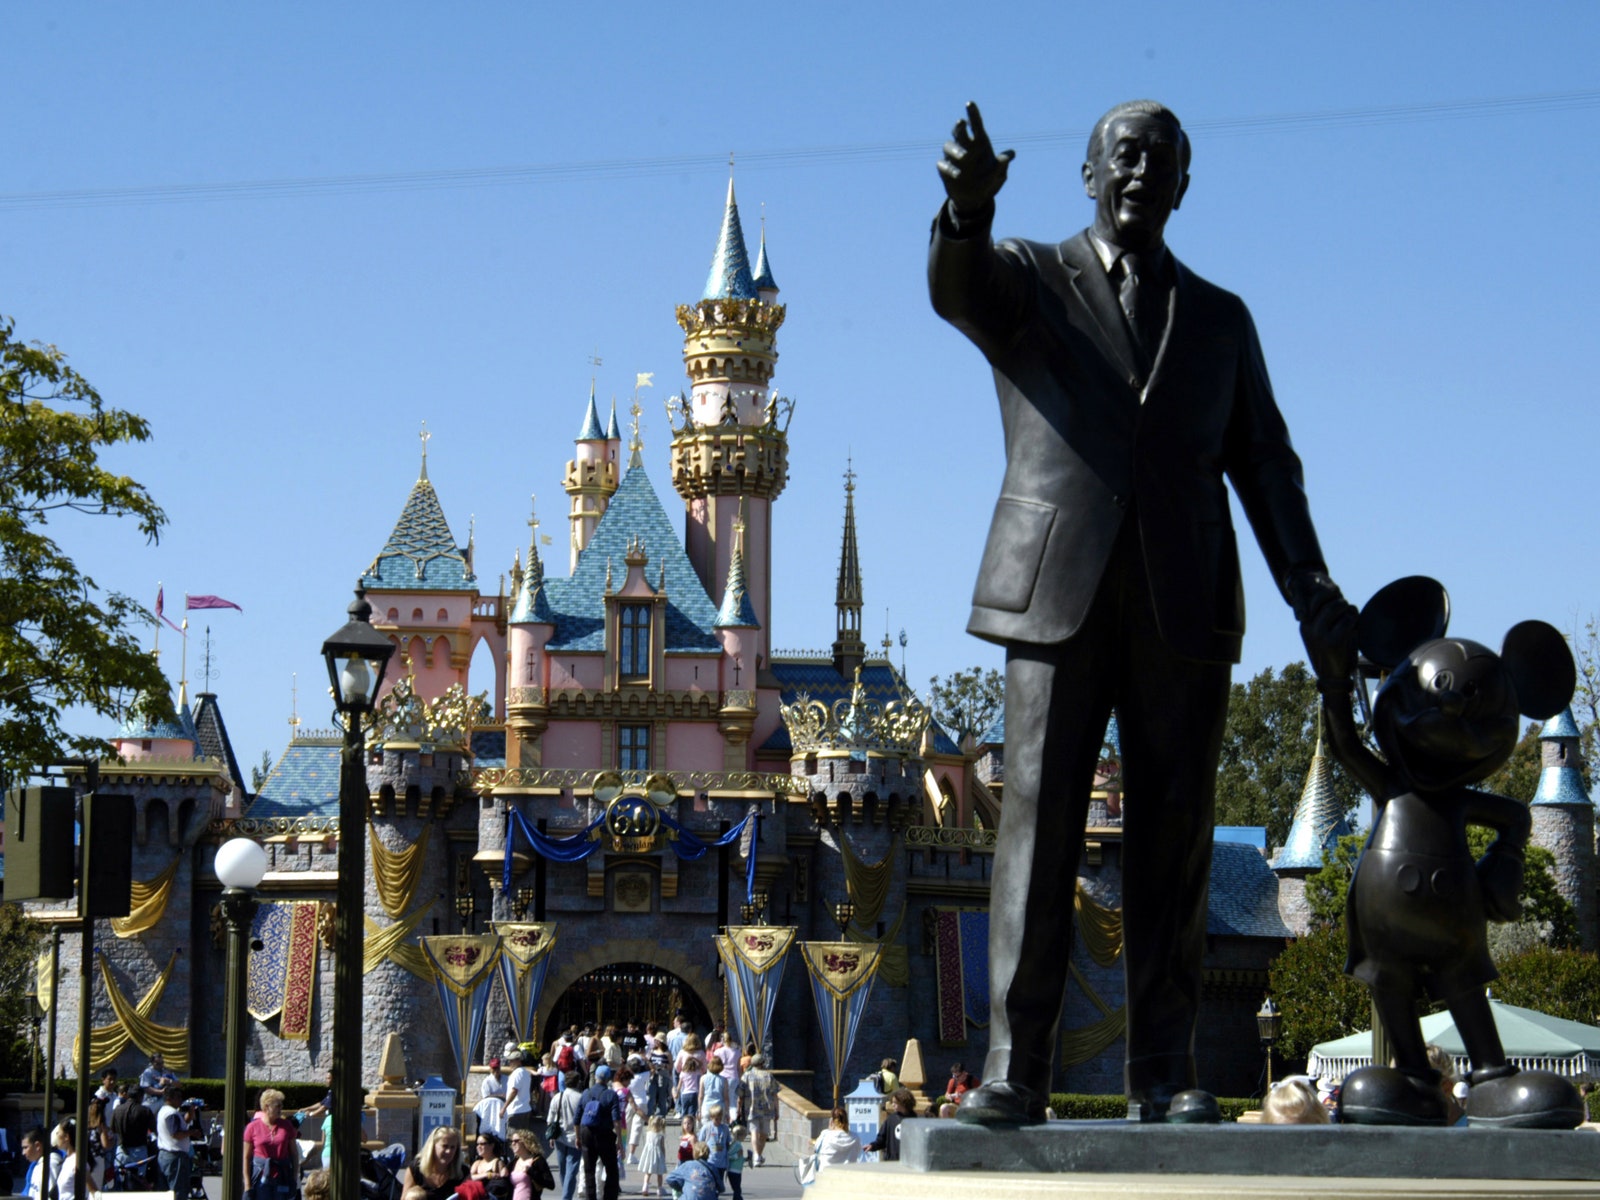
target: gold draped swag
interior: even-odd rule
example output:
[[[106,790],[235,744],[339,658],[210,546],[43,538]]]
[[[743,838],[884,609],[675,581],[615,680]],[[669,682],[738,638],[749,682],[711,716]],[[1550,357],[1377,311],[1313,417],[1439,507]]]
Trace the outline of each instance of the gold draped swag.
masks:
[[[111,929],[119,939],[133,937],[154,927],[162,918],[172,893],[175,879],[182,857],[181,851],[164,870],[148,882],[132,881],[130,886],[131,904],[128,917],[110,918]]]
[[[907,906],[903,905],[894,923],[881,938],[871,936],[855,926],[854,921],[846,928],[845,939],[856,944],[870,944],[880,946],[881,952],[876,977],[889,987],[906,987],[909,982],[909,949],[898,941]]]
[[[1113,1009],[1097,993],[1076,963],[1069,963],[1070,976],[1102,1015],[1096,1022],[1061,1034],[1060,1040],[1061,1066],[1070,1067],[1095,1058],[1125,1033],[1125,1005]],[[1113,966],[1121,954],[1123,941],[1121,909],[1098,904],[1078,880],[1074,907],[1079,939],[1090,959],[1098,966],[1105,968]]]
[[[905,917],[904,904],[891,928],[881,937],[865,932],[879,922],[890,890],[897,834],[882,857],[877,863],[867,863],[856,856],[841,829],[838,836],[844,868],[848,896],[855,906],[855,911],[844,935],[845,940],[859,944],[874,944],[882,947],[876,977],[890,987],[905,987],[909,981],[909,955],[906,946],[898,944],[898,936]]]
[[[855,906],[853,922],[863,928],[869,928],[879,920],[892,883],[892,869],[896,838],[892,838],[889,847],[880,861],[872,864],[865,863],[854,854],[843,831],[839,829],[838,836],[843,862],[848,896]]]
[[[175,965],[178,953],[174,951],[163,971],[136,1005],[130,1004],[117,987],[104,956],[98,957],[101,976],[117,1023],[90,1029],[90,1067],[94,1072],[113,1062],[131,1042],[146,1054],[161,1053],[167,1065],[176,1072],[186,1072],[188,1065],[188,1026],[171,1027],[159,1025],[148,1019],[158,1005]],[[80,1040],[74,1037],[73,1061],[78,1060]]]
[[[371,917],[363,914],[365,933],[363,952],[363,974],[369,974],[385,960],[391,961],[426,982],[433,982],[434,974],[420,946],[405,943],[404,939],[414,932],[431,905],[420,905],[410,916],[385,927],[379,927]]]
[[[391,851],[383,845],[373,824],[368,822],[375,887],[380,902],[389,916],[398,920],[411,905],[419,879],[432,825],[425,825],[414,843],[402,850]]]

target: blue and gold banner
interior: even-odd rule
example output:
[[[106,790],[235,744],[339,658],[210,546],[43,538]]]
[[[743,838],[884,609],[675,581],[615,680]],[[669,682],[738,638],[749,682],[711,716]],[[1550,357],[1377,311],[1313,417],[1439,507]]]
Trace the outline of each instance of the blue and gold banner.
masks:
[[[422,949],[433,971],[457,1068],[457,1077],[464,1092],[473,1049],[481,1043],[495,966],[501,952],[501,937],[490,935],[446,935],[421,938]]]
[[[729,927],[727,935],[715,938],[718,952],[731,985],[732,1018],[740,1045],[754,1042],[760,1048],[767,1045],[769,1024],[781,982],[788,952],[799,932],[795,927],[758,926]]]
[[[501,938],[500,975],[510,1003],[514,1028],[519,1042],[537,1041],[536,1015],[556,942],[556,924],[550,923],[492,922],[491,927]]]
[[[833,1106],[838,1107],[842,1079],[881,958],[881,947],[875,944],[843,942],[801,942],[802,958],[811,977],[812,993],[833,1079]]]

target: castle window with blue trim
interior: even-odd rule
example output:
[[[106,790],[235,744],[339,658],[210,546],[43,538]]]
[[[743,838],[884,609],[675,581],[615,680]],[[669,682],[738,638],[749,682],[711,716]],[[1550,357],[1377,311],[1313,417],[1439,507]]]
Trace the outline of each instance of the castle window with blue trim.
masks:
[[[618,729],[618,769],[624,771],[647,771],[649,767],[650,726],[646,725],[620,725]]]
[[[619,640],[618,667],[620,680],[627,682],[649,680],[651,660],[651,610],[648,604],[619,604]]]

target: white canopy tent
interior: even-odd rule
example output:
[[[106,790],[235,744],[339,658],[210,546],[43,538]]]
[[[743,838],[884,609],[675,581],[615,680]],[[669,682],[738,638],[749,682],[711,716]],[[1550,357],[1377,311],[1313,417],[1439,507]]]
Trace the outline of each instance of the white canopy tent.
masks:
[[[1600,1077],[1600,1028],[1551,1016],[1534,1010],[1506,1004],[1491,998],[1490,1004],[1508,1060],[1519,1067],[1548,1070],[1568,1077],[1587,1073]],[[1371,1032],[1366,1030],[1314,1046],[1307,1062],[1307,1074],[1323,1083],[1337,1083],[1354,1070],[1371,1064]],[[1422,1029],[1425,1039],[1452,1054],[1459,1075],[1471,1069],[1465,1048],[1448,1011],[1422,1017]]]

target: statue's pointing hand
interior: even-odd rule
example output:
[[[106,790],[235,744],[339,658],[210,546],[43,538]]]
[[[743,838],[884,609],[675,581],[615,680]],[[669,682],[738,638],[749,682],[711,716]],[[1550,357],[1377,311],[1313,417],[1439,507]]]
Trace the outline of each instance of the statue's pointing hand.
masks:
[[[997,156],[985,129],[977,103],[969,102],[966,107],[966,120],[956,123],[950,141],[946,141],[938,168],[951,204],[957,216],[974,216],[984,210],[1003,186],[1015,152],[1008,149]]]

